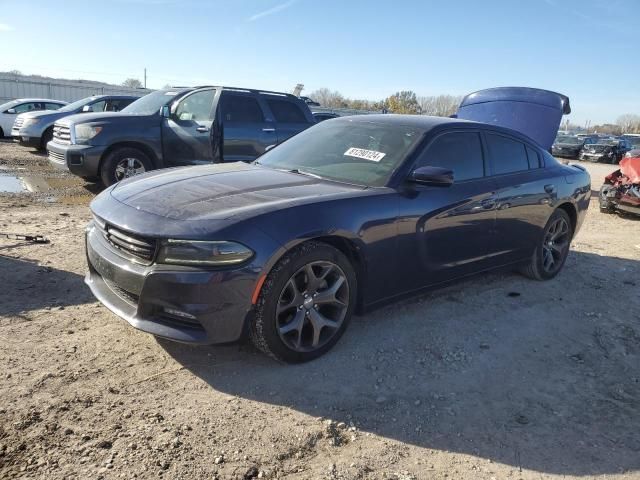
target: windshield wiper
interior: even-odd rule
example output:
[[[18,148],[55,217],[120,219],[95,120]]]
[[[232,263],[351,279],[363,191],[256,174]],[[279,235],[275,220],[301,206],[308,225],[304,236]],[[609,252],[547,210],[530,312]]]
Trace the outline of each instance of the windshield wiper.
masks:
[[[283,170],[289,173],[291,173],[298,174],[308,176],[315,178],[322,179],[322,177],[318,175],[305,171],[295,168],[296,169],[287,170]]]

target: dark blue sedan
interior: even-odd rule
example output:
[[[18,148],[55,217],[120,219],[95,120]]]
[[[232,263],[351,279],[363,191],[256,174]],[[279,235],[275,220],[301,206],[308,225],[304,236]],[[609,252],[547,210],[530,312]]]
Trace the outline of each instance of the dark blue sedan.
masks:
[[[582,167],[559,164],[547,151],[560,121],[551,120],[545,132],[537,122],[534,131],[543,140],[503,127],[510,115],[485,123],[465,120],[417,116],[373,115],[326,120],[267,152],[253,164],[236,163],[161,170],[120,182],[102,193],[92,203],[93,220],[87,230],[88,284],[99,301],[140,330],[177,341],[204,344],[238,341],[246,332],[264,353],[287,362],[307,361],[327,352],[339,339],[354,314],[473,274],[510,266],[537,280],[551,280],[563,267],[572,239],[583,222],[591,193],[589,177]]]

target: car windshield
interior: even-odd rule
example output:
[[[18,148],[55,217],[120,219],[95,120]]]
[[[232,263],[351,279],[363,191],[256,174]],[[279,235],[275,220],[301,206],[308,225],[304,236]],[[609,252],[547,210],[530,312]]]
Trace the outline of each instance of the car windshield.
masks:
[[[16,105],[21,102],[18,100],[14,100],[0,105],[0,112],[3,112],[8,109]]]
[[[148,94],[135,101],[121,111],[120,113],[135,115],[151,115],[159,112],[160,108],[168,103],[177,95],[178,91],[166,90],[160,90]]]
[[[310,128],[295,136],[261,156],[256,163],[272,168],[317,176],[328,179],[358,185],[375,187],[385,185],[393,172],[400,166],[414,146],[424,134],[423,130],[408,126],[342,119],[323,122]]]
[[[91,102],[98,98],[98,97],[93,96],[91,97],[87,97],[67,105],[57,110],[59,112],[71,112],[78,109]]]
[[[579,137],[567,136],[558,136],[556,140],[557,143],[580,145],[583,143],[584,139],[578,138]]]

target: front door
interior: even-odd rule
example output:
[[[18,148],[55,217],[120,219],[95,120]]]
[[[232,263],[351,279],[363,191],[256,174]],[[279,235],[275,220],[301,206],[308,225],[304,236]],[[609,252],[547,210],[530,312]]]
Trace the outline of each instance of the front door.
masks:
[[[214,149],[212,148],[213,102],[216,92],[215,88],[196,91],[182,98],[172,109],[170,117],[163,119],[162,130],[164,158],[167,165],[189,165],[213,162]]]
[[[494,236],[495,218],[495,185],[492,179],[485,176],[484,158],[479,131],[460,131],[444,133],[431,142],[424,152],[419,156],[416,167],[425,166],[445,167],[454,171],[454,183],[449,186],[415,186],[401,197],[399,226],[400,240],[400,255],[405,257],[400,263],[402,271],[399,277],[406,283],[404,290],[411,290],[443,282],[481,270],[489,264],[488,252]]]

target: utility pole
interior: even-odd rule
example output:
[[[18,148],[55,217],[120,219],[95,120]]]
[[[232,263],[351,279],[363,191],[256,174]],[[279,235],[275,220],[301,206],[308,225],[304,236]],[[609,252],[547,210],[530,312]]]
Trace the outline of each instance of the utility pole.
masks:
[[[145,66],[144,71],[144,87],[146,90],[147,86],[147,70]]]

